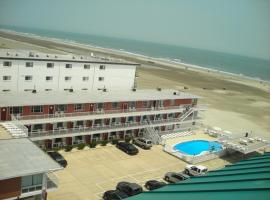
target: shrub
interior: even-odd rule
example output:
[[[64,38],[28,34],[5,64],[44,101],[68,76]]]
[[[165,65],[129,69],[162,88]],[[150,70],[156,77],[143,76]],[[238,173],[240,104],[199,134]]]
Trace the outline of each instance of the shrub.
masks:
[[[132,138],[130,137],[125,137],[125,142],[129,143],[130,142]]]
[[[62,148],[58,147],[55,147],[51,149],[54,151],[58,151]]]
[[[97,144],[98,143],[94,141],[90,143],[89,144],[90,149],[91,148],[95,148]]]
[[[69,145],[65,147],[65,151],[68,152],[72,150],[73,148],[73,146],[71,145]]]
[[[108,142],[107,140],[103,140],[102,142],[101,140],[101,146],[106,146]]]
[[[85,145],[86,144],[82,143],[77,145],[77,149],[80,150],[84,149]]]
[[[114,139],[111,141],[113,145],[118,144],[119,139],[118,141],[118,139]]]

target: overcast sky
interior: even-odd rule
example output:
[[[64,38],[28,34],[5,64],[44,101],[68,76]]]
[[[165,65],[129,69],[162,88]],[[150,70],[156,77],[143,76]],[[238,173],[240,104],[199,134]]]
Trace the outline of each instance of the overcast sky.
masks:
[[[262,58],[270,59],[270,0],[0,0],[0,24],[65,31],[134,39],[162,43],[219,51]]]

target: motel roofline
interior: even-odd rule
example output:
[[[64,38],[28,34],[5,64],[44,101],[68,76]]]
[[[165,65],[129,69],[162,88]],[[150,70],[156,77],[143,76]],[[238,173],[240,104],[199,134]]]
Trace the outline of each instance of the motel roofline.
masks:
[[[72,54],[49,54],[38,52],[19,50],[13,50],[7,49],[9,50],[3,49],[5,50],[0,50],[0,60],[13,60],[34,61],[55,62],[75,63],[96,64],[101,64],[122,65],[127,65],[140,66],[140,64],[131,62],[128,62],[121,59],[111,58],[107,58],[99,56],[80,56]]]
[[[1,139],[0,142],[0,180],[2,180],[31,175],[52,172],[63,169],[60,165],[53,160],[44,152],[32,142],[27,138],[20,138],[16,139],[12,138],[13,139]]]
[[[35,93],[27,92],[16,93],[10,92],[0,92],[0,107],[22,106],[37,105],[48,105],[71,104],[95,103],[116,102],[123,102],[140,101],[163,100],[188,99],[197,99],[202,97],[184,92],[175,90],[165,89],[160,91],[151,89],[147,89],[145,90],[138,90],[134,91],[130,90],[120,91],[106,91],[108,92],[100,91],[94,91],[90,92],[86,91],[75,91],[71,92],[67,91],[44,91]]]

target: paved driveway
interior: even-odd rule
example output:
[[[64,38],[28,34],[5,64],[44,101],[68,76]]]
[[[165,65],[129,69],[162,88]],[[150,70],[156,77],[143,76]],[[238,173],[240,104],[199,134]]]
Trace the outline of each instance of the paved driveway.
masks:
[[[166,172],[171,171],[182,171],[186,163],[173,156],[163,152],[162,147],[156,145],[150,150],[145,150],[139,149],[139,154],[134,156],[130,156],[119,150],[113,146],[99,147],[95,149],[78,150],[74,150],[71,152],[60,152],[68,162],[67,168],[56,173],[55,173],[59,180],[59,188],[55,191],[49,193],[48,198],[50,200],[72,200],[101,199],[103,192],[110,189],[114,189],[116,185],[119,181],[129,181],[138,183],[142,185],[148,180],[152,179],[161,180]],[[225,165],[226,161],[220,159],[216,159],[202,164],[207,166],[211,169],[220,167]]]

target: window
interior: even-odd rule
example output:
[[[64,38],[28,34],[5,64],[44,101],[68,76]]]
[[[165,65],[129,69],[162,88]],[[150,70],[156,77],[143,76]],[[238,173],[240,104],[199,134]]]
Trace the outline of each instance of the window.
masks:
[[[118,102],[113,102],[112,104],[112,108],[115,108],[113,109],[118,108],[118,104],[119,106]]]
[[[101,70],[105,70],[105,65],[100,65],[99,69]]]
[[[54,68],[54,63],[47,63],[47,68]]]
[[[89,89],[87,88],[82,88],[83,91],[84,89],[84,91]]]
[[[82,111],[84,108],[83,104],[75,104],[74,108],[76,112],[77,111]]]
[[[143,107],[148,107],[149,106],[149,102],[147,101],[143,101]]]
[[[104,81],[104,77],[99,77],[98,80],[100,81]]]
[[[65,112],[67,109],[67,105],[56,105],[56,111],[60,112],[59,111]]]
[[[46,76],[46,81],[52,81],[53,79],[53,77],[51,76]]]
[[[3,81],[10,81],[11,80],[11,76],[3,76]]]
[[[33,67],[33,62],[26,62],[26,67]]]
[[[90,65],[89,64],[85,64],[84,67],[84,69],[90,69]]]
[[[41,106],[32,106],[31,108],[31,112],[34,113],[42,113],[43,111],[43,107]]]
[[[38,190],[41,190],[42,188],[42,186],[43,174],[38,174],[34,175],[26,176],[22,177],[21,181],[22,193],[30,192]]]
[[[3,64],[4,67],[11,67],[12,66],[12,62],[10,61],[4,61]]]
[[[25,81],[30,81],[34,78],[32,76],[28,75],[25,76]]]
[[[72,64],[66,64],[66,68],[71,69],[72,68]]]
[[[65,81],[71,81],[71,78],[73,77],[67,76],[65,77]]]
[[[9,112],[10,110],[10,114],[21,114],[22,112],[22,107],[10,107]]]
[[[45,91],[52,91],[52,89],[45,89]]]
[[[82,80],[85,81],[89,81],[89,77],[82,77]]]
[[[98,103],[97,106],[98,109],[103,109],[103,103]]]
[[[57,128],[63,128],[64,126],[63,122],[59,122],[56,124]]]
[[[129,107],[133,108],[134,106],[135,108],[135,102],[129,102]]]
[[[2,92],[9,92],[11,90],[7,89],[3,89],[5,90],[2,90]]]

